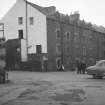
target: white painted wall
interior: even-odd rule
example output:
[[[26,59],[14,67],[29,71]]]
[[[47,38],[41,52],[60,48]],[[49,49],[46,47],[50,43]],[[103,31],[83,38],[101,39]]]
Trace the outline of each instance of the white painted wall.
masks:
[[[42,52],[45,53],[47,52],[47,39],[46,24],[46,16],[40,12],[39,11],[28,4],[28,16],[27,20],[28,24],[28,43],[29,41],[28,45],[31,46],[33,46],[28,50],[29,52],[27,53],[36,53],[36,46],[37,44],[41,44],[42,46]],[[17,0],[17,1],[14,5],[3,18],[2,21],[5,25],[5,35],[6,39],[11,39],[18,38],[18,31],[19,29],[23,29],[24,38],[26,38],[26,4],[24,0]],[[18,17],[23,17],[23,25],[18,25]],[[29,17],[34,17],[34,25],[29,25]],[[25,47],[22,48],[25,49]],[[22,50],[25,51],[27,50]],[[24,55],[23,53],[22,55]]]
[[[3,37],[3,26],[4,25],[0,24],[0,38]]]
[[[21,61],[24,62],[28,60],[27,55],[26,42],[24,39],[21,39],[21,43],[20,41],[21,45]],[[25,48],[24,49],[24,47],[25,47]]]
[[[47,53],[47,34],[46,29],[47,31],[46,24],[46,16],[41,13],[29,5],[28,6],[28,10],[30,10],[30,12],[28,12],[28,16],[29,17],[33,17],[34,15],[34,25],[29,25],[29,23],[30,22],[28,22],[28,33],[29,42],[29,46],[32,45],[32,48],[29,49],[29,52],[34,52],[32,53],[36,52],[36,48],[35,48],[37,44],[41,44],[42,46],[42,51],[43,53]],[[30,20],[29,19],[28,17],[28,21]]]

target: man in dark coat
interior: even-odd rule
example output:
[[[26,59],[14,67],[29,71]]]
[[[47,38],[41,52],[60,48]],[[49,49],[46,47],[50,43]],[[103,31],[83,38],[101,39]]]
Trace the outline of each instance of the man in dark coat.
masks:
[[[77,72],[77,74],[81,74],[81,64],[80,60],[76,60]]]
[[[86,68],[86,64],[83,60],[81,63],[81,69],[83,74],[85,74]]]

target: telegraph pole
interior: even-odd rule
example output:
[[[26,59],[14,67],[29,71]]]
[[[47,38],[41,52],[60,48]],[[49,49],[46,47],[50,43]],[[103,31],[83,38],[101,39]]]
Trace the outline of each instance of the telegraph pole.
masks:
[[[61,63],[63,66],[63,39],[62,26],[62,22],[60,18],[60,29],[61,41]]]
[[[28,14],[27,1],[27,0],[26,1],[26,43],[27,55],[28,58],[28,23],[27,22]]]
[[[4,22],[3,24],[3,39],[4,37]]]
[[[59,19],[58,17],[59,21],[58,19],[60,27],[60,31],[61,41],[60,39],[61,47],[61,64],[62,66],[64,62],[63,61],[63,39],[62,26],[62,21],[60,15],[59,11],[58,13],[59,17],[58,15]]]
[[[2,30],[3,34],[2,38],[4,38],[4,23],[0,23],[0,27],[2,24],[2,29],[0,30],[1,32]]]

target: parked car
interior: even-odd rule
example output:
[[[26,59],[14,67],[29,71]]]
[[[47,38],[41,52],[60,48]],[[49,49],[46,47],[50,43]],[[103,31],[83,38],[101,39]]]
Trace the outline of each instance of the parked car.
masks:
[[[105,75],[105,60],[99,60],[101,61],[97,61],[97,63],[93,66],[88,67],[87,66],[86,71],[88,75],[92,75],[94,79],[95,78],[103,78]]]

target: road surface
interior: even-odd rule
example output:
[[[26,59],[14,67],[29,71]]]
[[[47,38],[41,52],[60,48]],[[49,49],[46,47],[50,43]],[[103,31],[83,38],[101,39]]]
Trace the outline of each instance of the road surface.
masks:
[[[92,76],[80,74],[76,74],[75,72],[22,72],[17,71],[15,72],[9,72],[9,78],[10,82],[6,84],[0,84],[0,105],[105,105],[105,79],[92,79]]]

